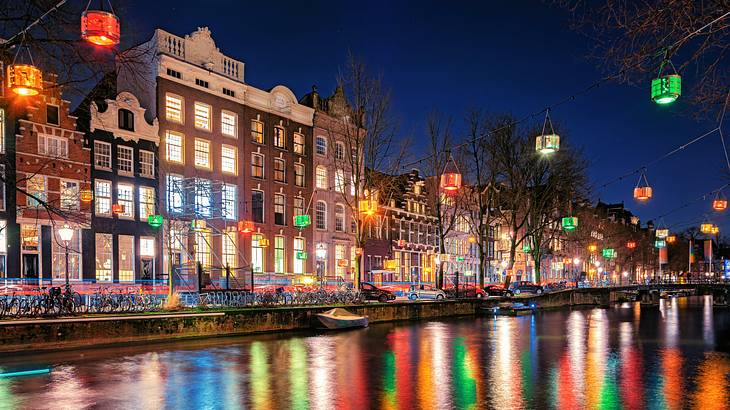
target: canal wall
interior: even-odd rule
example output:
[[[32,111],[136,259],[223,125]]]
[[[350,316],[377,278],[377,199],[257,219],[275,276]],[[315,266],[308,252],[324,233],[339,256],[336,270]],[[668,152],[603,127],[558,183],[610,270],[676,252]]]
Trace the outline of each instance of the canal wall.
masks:
[[[27,352],[44,350],[71,349],[97,346],[165,341],[176,339],[242,335],[267,332],[304,330],[311,327],[313,315],[330,309],[330,307],[280,307],[276,308],[255,308],[194,313],[83,317],[77,318],[20,320],[0,322],[0,353]],[[360,315],[367,315],[371,323],[429,319],[456,316],[474,315],[480,301],[476,300],[460,300],[418,303],[402,302],[367,304],[347,306],[348,310]]]

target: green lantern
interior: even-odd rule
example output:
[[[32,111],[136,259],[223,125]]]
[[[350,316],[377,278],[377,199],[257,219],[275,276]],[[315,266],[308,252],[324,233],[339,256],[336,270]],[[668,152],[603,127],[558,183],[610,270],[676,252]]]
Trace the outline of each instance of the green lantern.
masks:
[[[294,226],[298,228],[304,228],[310,225],[311,225],[311,219],[310,215],[297,215],[295,216],[294,217]]]
[[[157,228],[163,225],[164,219],[162,215],[150,215],[148,218],[148,224],[152,227]]]
[[[303,251],[297,251],[296,254],[296,259],[300,260],[304,260],[308,259],[308,255],[307,252]]]
[[[578,218],[576,217],[565,217],[563,218],[562,219],[562,228],[567,232],[571,232],[575,230],[578,226]]]
[[[536,138],[536,151],[545,154],[552,153],[558,151],[560,146],[560,139],[559,135],[555,134],[549,134],[547,135],[538,135]]]
[[[525,244],[522,249],[524,253],[530,253],[532,249],[530,245],[529,244]]]
[[[669,75],[661,76],[652,80],[651,85],[651,100],[660,105],[664,105],[669,104],[677,100],[681,94],[681,77],[677,74],[671,74]]]
[[[660,239],[655,241],[655,247],[658,248],[662,248],[666,247],[666,241],[662,239]]]
[[[616,257],[617,255],[615,249],[611,248],[604,248],[602,251],[602,256],[607,259],[612,259]]]
[[[462,256],[458,256],[457,258],[456,256],[456,261],[459,262],[464,262],[465,258]]]

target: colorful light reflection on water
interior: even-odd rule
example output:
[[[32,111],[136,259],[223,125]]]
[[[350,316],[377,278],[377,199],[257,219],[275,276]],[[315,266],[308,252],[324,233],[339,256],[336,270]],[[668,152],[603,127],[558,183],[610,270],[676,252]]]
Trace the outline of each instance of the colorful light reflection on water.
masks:
[[[52,374],[23,378],[0,379],[0,408],[82,408],[269,409],[455,408],[462,409],[529,409],[536,408],[581,409],[698,408],[705,410],[730,407],[730,358],[727,341],[715,339],[728,334],[730,310],[713,308],[707,298],[665,301],[658,307],[643,307],[634,303],[612,308],[546,312],[526,317],[465,318],[445,321],[375,325],[367,329],[336,333],[263,336],[96,350],[0,359],[0,371],[51,365]]]

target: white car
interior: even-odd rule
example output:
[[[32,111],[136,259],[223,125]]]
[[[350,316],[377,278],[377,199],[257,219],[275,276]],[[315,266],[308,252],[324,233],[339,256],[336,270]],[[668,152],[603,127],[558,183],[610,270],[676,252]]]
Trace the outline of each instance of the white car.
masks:
[[[408,298],[411,300],[427,299],[434,300],[443,300],[447,297],[444,291],[436,288],[431,285],[411,285],[411,286],[408,292]]]

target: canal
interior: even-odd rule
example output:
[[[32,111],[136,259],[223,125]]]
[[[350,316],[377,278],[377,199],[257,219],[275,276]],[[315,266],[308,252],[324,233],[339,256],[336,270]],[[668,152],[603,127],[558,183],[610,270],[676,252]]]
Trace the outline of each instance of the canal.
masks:
[[[557,408],[561,409],[634,408],[699,408],[705,410],[730,407],[730,308],[713,308],[709,296],[663,300],[657,308],[628,304],[609,308],[540,312],[533,316],[463,318],[450,320],[373,325],[366,329],[334,333],[304,333],[227,338],[0,358],[2,372],[49,368],[51,373],[33,376],[0,378],[0,409],[29,408],[229,409],[243,408],[262,409],[469,408]]]

